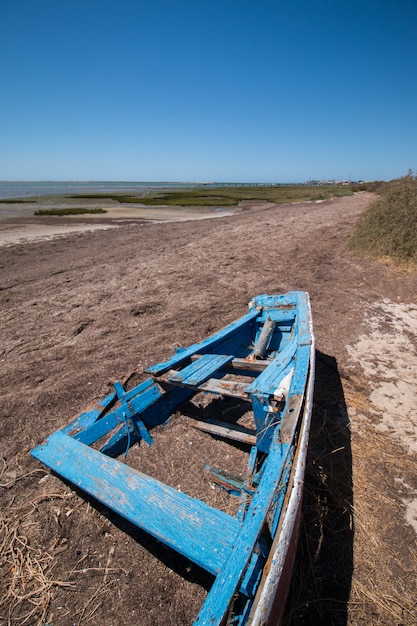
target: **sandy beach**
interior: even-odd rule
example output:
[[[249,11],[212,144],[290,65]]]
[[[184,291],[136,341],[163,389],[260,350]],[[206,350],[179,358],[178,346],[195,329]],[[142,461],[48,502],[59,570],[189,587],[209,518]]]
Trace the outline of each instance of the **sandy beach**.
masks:
[[[175,208],[167,206],[163,207],[127,206],[112,206],[109,201],[103,200],[99,202],[86,201],[68,202],[57,202],[47,198],[41,203],[15,204],[11,202],[0,204],[0,246],[36,241],[58,237],[72,233],[80,233],[87,231],[109,229],[125,225],[142,224],[146,222],[171,222],[210,219],[229,216],[241,211],[239,207],[230,209],[206,207],[191,208],[185,207]],[[75,216],[35,216],[34,212],[42,208],[70,208],[75,205],[84,205],[88,209],[93,203],[95,208],[101,208],[105,210],[105,214],[86,214]]]
[[[376,198],[369,192],[324,202],[280,205],[259,202],[247,203],[237,211],[185,210],[111,207],[103,217],[35,218],[30,206],[22,204],[19,215],[0,217],[2,408],[0,426],[0,477],[2,556],[0,583],[0,607],[8,607],[13,625],[32,610],[29,623],[163,626],[191,624],[210,582],[200,571],[61,482],[30,457],[28,451],[92,401],[108,392],[113,382],[134,369],[141,378],[146,367],[171,355],[174,344],[189,345],[244,314],[253,295],[301,289],[310,292],[317,347],[317,383],[300,544],[287,610],[288,625],[338,624],[361,626],[417,623],[417,478],[415,387],[413,372],[417,366],[417,274],[353,255],[345,246],[357,218]],[[202,474],[203,444],[175,426],[156,454],[139,447],[132,454],[150,472],[157,472],[158,455],[176,486],[187,493]]]

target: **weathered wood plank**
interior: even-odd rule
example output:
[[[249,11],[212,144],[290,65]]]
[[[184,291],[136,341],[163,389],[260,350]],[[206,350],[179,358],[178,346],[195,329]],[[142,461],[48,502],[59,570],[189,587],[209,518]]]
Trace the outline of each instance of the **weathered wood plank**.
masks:
[[[241,526],[237,519],[205,504],[117,461],[106,456],[72,438],[56,432],[42,445],[35,449],[33,455],[65,478],[81,488],[120,515],[213,574],[217,573],[225,563]]]
[[[203,354],[198,360],[194,361],[189,365],[168,378],[169,382],[183,384],[181,385],[193,387],[199,385],[209,378],[229,362],[233,359],[233,355]]]
[[[256,445],[256,430],[250,431],[238,425],[231,426],[229,423],[212,420],[208,420],[206,421],[189,418],[190,424],[194,427],[205,432],[225,438],[237,441],[251,445]]]
[[[254,486],[250,489],[246,483],[246,478],[242,478],[239,476],[228,471],[206,465],[205,468],[210,472],[211,480],[233,494],[240,495],[244,492],[252,496],[255,490]]]
[[[74,437],[83,443],[90,445],[103,437],[119,424],[126,421],[125,408],[122,404],[109,413],[86,428],[77,433]],[[135,395],[129,400],[130,412],[129,416],[134,419],[134,415],[139,413],[153,404],[162,397],[162,393],[156,384],[143,384]]]
[[[269,367],[266,369],[247,387],[246,392],[249,394],[254,394],[273,395],[275,391],[278,387],[281,380],[290,366],[295,354],[297,347],[297,342],[293,339],[276,357],[271,363]]]
[[[264,359],[266,360],[257,359],[256,361],[245,358],[233,358],[225,367],[225,369],[244,371],[246,370],[249,372],[260,372],[264,370],[272,361],[272,359]],[[197,359],[202,355],[196,354],[190,359],[193,360]]]
[[[199,390],[220,395],[239,398],[244,400],[248,400],[250,399],[246,391],[247,383],[238,382],[229,380],[208,378],[208,380],[199,386]]]
[[[299,346],[312,344],[312,337],[310,325],[310,317],[309,302],[307,294],[303,292],[299,292],[298,295],[297,316],[296,323],[296,328],[297,342]]]

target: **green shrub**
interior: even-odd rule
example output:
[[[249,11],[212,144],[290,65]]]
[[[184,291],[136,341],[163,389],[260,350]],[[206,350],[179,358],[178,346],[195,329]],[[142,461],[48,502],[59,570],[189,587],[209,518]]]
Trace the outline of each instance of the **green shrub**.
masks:
[[[406,177],[393,181],[387,185],[381,196],[360,218],[349,242],[350,249],[375,257],[390,257],[395,263],[417,264],[417,177],[410,172]]]

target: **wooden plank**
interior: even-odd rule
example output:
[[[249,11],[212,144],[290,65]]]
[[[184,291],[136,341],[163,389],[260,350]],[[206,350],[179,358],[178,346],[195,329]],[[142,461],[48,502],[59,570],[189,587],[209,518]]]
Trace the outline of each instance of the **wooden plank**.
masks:
[[[280,441],[286,443],[291,442],[293,438],[299,418],[305,395],[305,389],[309,373],[310,353],[310,346],[304,345],[297,350],[296,364],[294,374],[291,381],[290,389],[285,411],[282,421],[280,432]]]
[[[279,295],[268,295],[264,294],[256,297],[252,300],[253,306],[258,307],[262,307],[264,310],[268,308],[271,312],[274,310],[281,311],[292,312],[297,304],[299,292],[297,291],[290,291],[285,294]]]
[[[249,372],[260,372],[264,370],[272,361],[272,359],[260,360],[262,359],[252,360],[246,358],[242,358],[234,357],[227,365],[225,369],[238,370],[242,371],[246,370]],[[201,355],[197,354],[190,358],[193,360],[198,359]]]
[[[217,574],[226,561],[241,526],[237,519],[219,510],[213,508],[152,478],[100,453],[68,436],[56,432],[41,446],[35,449],[34,456],[62,476],[88,493],[120,515],[213,574]]]
[[[194,387],[199,385],[209,378],[219,370],[227,363],[233,359],[233,355],[203,354],[200,358],[168,378],[169,382],[178,383],[185,386]]]
[[[64,427],[60,431],[64,433],[72,435],[94,423],[104,412],[107,408],[112,406],[117,399],[116,393],[112,392],[102,399],[98,401],[93,402],[90,406],[75,417]]]
[[[89,427],[77,433],[74,437],[83,443],[90,445],[100,439],[118,425],[126,421],[126,410],[123,404],[89,426]],[[129,403],[130,413],[128,416],[134,418],[135,415],[143,411],[162,397],[162,393],[156,384],[144,384],[139,387],[143,390],[130,399]]]
[[[225,422],[221,422],[213,420],[209,420],[205,421],[189,418],[190,424],[194,427],[205,432],[222,437],[251,445],[256,445],[256,431],[250,431],[238,425],[231,425]]]
[[[271,319],[276,322],[277,326],[282,327],[282,330],[287,331],[289,330],[289,328],[294,322],[296,314],[296,309],[294,305],[294,308],[289,309],[283,309],[265,308],[262,314],[258,319],[258,322],[261,323],[267,320],[267,319]]]
[[[251,394],[273,395],[285,373],[285,371],[291,363],[294,357],[298,345],[294,339],[279,353],[271,363],[246,389],[246,393]]]
[[[297,315],[297,339],[298,345],[306,345],[310,346],[312,342],[311,323],[310,307],[308,294],[304,292],[299,292],[298,296]]]
[[[246,483],[246,479],[242,479],[241,477],[226,470],[223,470],[207,465],[204,468],[210,472],[211,480],[233,494],[240,495],[244,492],[252,496],[255,491],[255,487],[249,488]]]
[[[221,379],[216,379],[210,378],[198,387],[199,390],[220,395],[239,398],[245,400],[249,400],[249,396],[246,392],[247,382],[239,382]]]

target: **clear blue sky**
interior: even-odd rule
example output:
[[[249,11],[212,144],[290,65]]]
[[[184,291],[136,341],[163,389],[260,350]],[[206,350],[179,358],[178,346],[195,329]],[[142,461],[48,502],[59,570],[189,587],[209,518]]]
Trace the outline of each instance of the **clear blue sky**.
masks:
[[[79,180],[292,182],[310,179],[392,179],[417,168],[417,0],[0,0],[0,180]]]

